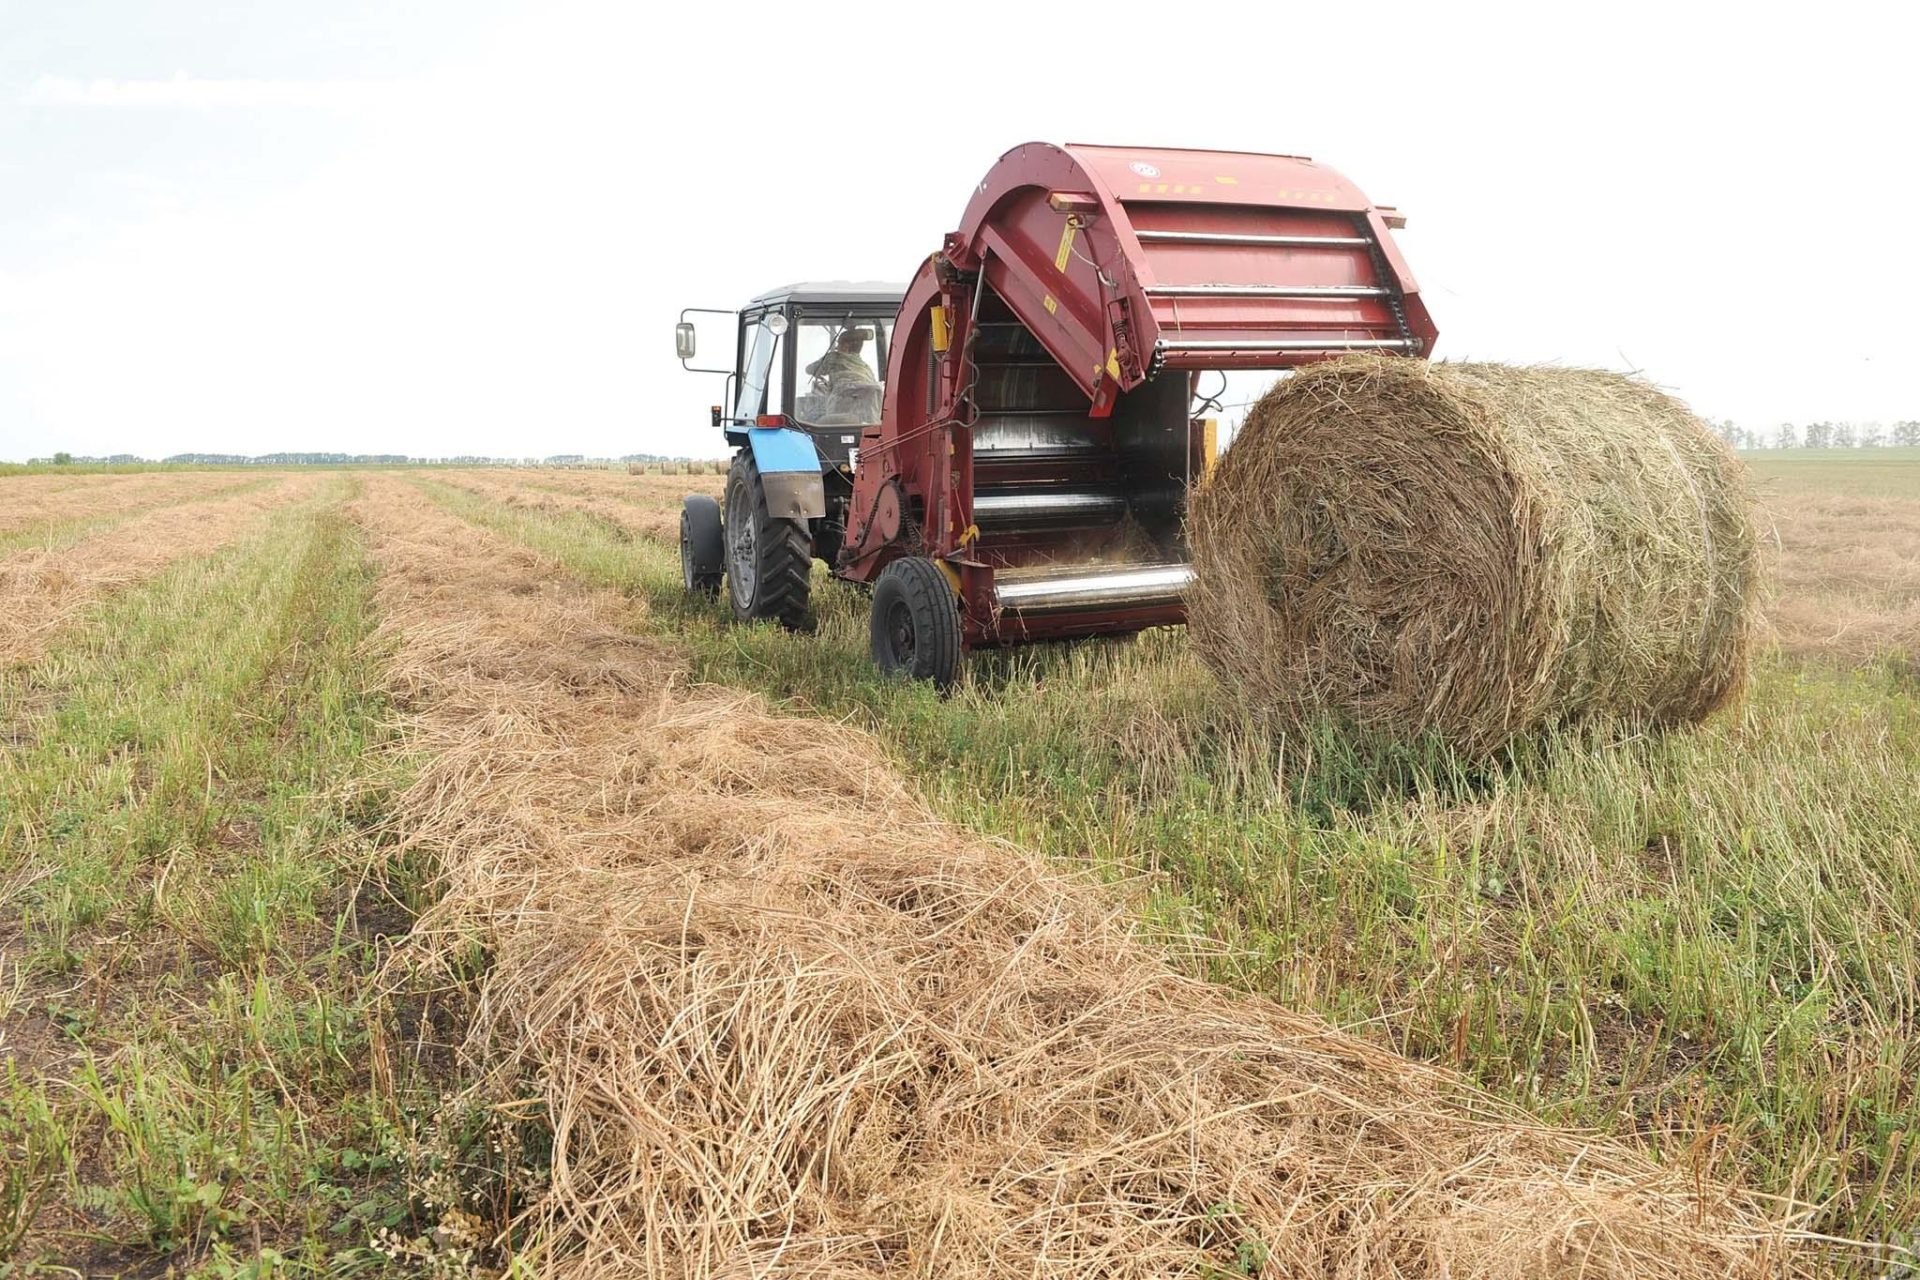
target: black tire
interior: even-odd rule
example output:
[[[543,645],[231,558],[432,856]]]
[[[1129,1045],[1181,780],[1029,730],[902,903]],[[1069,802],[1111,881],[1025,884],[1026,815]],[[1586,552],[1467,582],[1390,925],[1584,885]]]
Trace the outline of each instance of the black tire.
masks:
[[[731,465],[725,497],[724,544],[728,598],[735,617],[742,621],[775,620],[793,630],[811,630],[813,621],[810,609],[811,537],[807,522],[769,516],[762,480],[749,450],[741,450]]]
[[[680,526],[680,545],[684,587],[687,592],[711,598],[717,595],[723,580],[725,549],[720,507],[715,500],[704,495],[690,495],[684,498]]]
[[[895,561],[883,570],[873,588],[870,618],[870,634],[873,659],[882,672],[930,681],[943,692],[958,679],[961,656],[961,625],[957,599],[948,578],[930,558],[912,557]]]

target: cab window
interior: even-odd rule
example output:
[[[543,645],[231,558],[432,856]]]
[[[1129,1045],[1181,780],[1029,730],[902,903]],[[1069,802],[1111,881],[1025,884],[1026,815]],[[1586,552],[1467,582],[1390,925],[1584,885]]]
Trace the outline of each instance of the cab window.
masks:
[[[786,389],[784,346],[792,337],[785,314],[770,311],[752,322],[744,338],[746,354],[742,367],[734,414],[735,418],[751,420],[760,414],[785,411]]]
[[[814,426],[872,425],[880,422],[887,346],[892,318],[818,315],[803,318],[795,328],[795,395],[792,412],[797,421]]]

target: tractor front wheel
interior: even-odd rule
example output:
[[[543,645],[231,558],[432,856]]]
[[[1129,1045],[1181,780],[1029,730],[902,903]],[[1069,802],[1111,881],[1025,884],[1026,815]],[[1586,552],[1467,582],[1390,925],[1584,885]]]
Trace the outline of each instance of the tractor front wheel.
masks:
[[[871,599],[870,634],[873,659],[882,672],[930,681],[944,692],[958,678],[961,656],[961,624],[957,598],[948,579],[933,560],[921,556],[897,560],[883,570],[875,583]]]
[[[742,621],[775,620],[794,630],[811,630],[810,593],[812,543],[807,521],[771,517],[760,473],[750,451],[742,450],[732,463],[725,495],[725,562],[729,599],[735,617]]]
[[[680,524],[680,546],[684,588],[688,593],[708,597],[717,595],[723,576],[725,549],[720,508],[715,500],[704,495],[690,495],[684,498]]]

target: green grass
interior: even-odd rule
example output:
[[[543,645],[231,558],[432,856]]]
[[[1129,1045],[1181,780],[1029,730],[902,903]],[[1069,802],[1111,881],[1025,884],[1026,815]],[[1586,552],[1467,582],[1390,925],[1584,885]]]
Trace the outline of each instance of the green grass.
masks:
[[[159,472],[228,472],[241,473],[267,471],[276,472],[304,469],[278,465],[235,463],[217,464],[153,462],[103,463],[0,462],[0,478],[17,475],[52,475],[81,477],[101,475]],[[352,467],[308,467],[313,470],[337,471]]]
[[[1890,447],[1873,449],[1770,450],[1742,452],[1741,457],[1749,465],[1764,491],[1805,492],[1819,491],[1881,497],[1920,497],[1920,448]]]
[[[368,681],[372,572],[340,504],[352,482],[340,478],[324,498],[284,510],[268,531],[216,555],[192,559],[101,607],[39,663],[0,676],[0,703],[11,713],[0,761],[0,1033],[19,1046],[0,1095],[0,1267],[61,1264],[95,1275],[127,1268],[154,1275],[162,1259],[215,1274],[318,1273],[354,1257],[372,1219],[405,1213],[372,1175],[388,1163],[395,1100],[369,1072],[385,1027],[369,977],[376,959],[370,906],[392,915],[366,877],[383,707]]]
[[[37,462],[29,463],[0,461],[0,477],[15,475],[74,475],[125,474],[154,471],[222,470],[231,468],[217,467],[202,467],[154,462],[128,463],[82,463],[56,464],[49,462]]]
[[[819,633],[807,637],[726,623],[719,606],[682,597],[676,552],[579,514],[505,506],[423,477],[418,482],[448,509],[552,557],[584,580],[647,599],[657,628],[682,643],[700,678],[762,691],[795,713],[847,717],[871,727],[939,810],[962,822],[1134,882],[1151,925],[1224,943],[1214,976],[1328,1016],[1420,1057],[1454,1064],[1557,1121],[1642,1134],[1661,1147],[1703,1150],[1759,1187],[1827,1203],[1821,1229],[1847,1237],[1911,1238],[1920,1221],[1920,787],[1920,685],[1893,667],[1817,668],[1765,662],[1746,706],[1695,731],[1622,738],[1595,731],[1559,734],[1501,769],[1476,769],[1436,748],[1361,753],[1330,728],[1289,741],[1263,732],[1199,669],[1180,632],[976,655],[954,697],[879,679],[867,658],[862,593],[816,575]]]

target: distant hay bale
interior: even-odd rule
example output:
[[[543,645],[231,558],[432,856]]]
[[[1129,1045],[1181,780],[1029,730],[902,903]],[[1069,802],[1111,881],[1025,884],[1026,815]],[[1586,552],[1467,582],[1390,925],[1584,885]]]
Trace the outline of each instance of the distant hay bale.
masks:
[[[1188,601],[1193,643],[1207,664],[1254,704],[1296,724],[1326,713],[1395,738],[1434,732],[1470,753],[1494,749],[1517,736],[1598,713],[1657,723],[1696,722],[1738,694],[1747,672],[1759,562],[1745,466],[1681,403],[1643,381],[1605,371],[1353,357],[1315,366],[1277,385],[1258,402],[1190,508],[1189,531],[1197,577]]]

